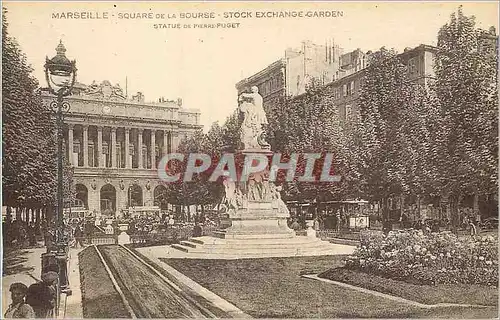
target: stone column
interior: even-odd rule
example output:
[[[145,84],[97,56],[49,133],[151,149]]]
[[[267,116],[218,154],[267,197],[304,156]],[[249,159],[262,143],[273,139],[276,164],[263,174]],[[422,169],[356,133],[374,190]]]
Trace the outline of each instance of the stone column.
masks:
[[[130,132],[130,128],[125,128],[125,168],[131,168],[130,158],[129,155],[129,147],[130,145],[129,140]]]
[[[102,155],[102,135],[103,127],[99,126],[97,128],[97,161],[98,167],[104,167],[104,163]]]
[[[167,155],[169,152],[168,147],[169,139],[168,135],[169,131],[168,130],[164,130],[163,133],[163,155]]]
[[[83,125],[83,165],[84,167],[88,167],[88,125]]]
[[[140,128],[138,130],[138,168],[141,169],[143,168],[143,151],[142,147],[143,143],[143,133],[144,129]]]
[[[111,129],[111,149],[110,153],[111,159],[111,166],[112,168],[116,168],[117,164],[116,143],[116,129],[117,128],[113,127]]]
[[[177,150],[179,142],[179,133],[174,131],[171,132],[172,146],[172,152],[177,152]]]
[[[152,129],[151,132],[151,169],[156,169],[156,160],[155,151],[156,151],[155,144],[156,146],[155,136],[156,130]]]
[[[74,165],[73,156],[73,135],[74,125],[72,124],[68,124],[68,159],[69,163],[73,166]],[[78,166],[78,162],[77,164],[74,166]]]

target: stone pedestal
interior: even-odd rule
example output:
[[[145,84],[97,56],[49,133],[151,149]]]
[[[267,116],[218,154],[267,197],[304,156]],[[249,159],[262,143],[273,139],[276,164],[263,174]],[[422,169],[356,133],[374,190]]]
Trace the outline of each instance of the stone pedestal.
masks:
[[[223,183],[225,188],[225,197],[224,202],[231,221],[231,227],[215,232],[213,236],[196,237],[171,246],[183,252],[192,257],[214,259],[223,258],[285,257],[292,256],[327,255],[345,253],[345,249],[340,251],[338,246],[321,240],[312,235],[308,237],[296,236],[295,232],[287,226],[287,219],[290,215],[285,203],[281,200],[280,189],[269,180],[269,166],[262,171],[250,175],[248,180],[226,176]],[[251,149],[239,150],[243,156],[256,155],[253,159],[264,156],[270,157],[271,153],[267,147],[262,149]]]
[[[172,247],[183,252],[188,257],[204,259],[229,259],[264,257],[280,257],[346,254],[346,246],[333,244],[316,238],[315,231],[311,228],[313,235],[308,232],[308,236],[296,236],[295,232],[287,226],[288,213],[280,211],[276,201],[246,201],[242,207],[230,214],[231,226],[225,229],[215,232],[213,236],[205,236],[192,238],[188,241],[183,241],[179,244],[172,245]]]
[[[131,244],[130,237],[125,231],[122,231],[118,237],[118,244],[124,245],[126,244]]]
[[[287,226],[287,222],[288,214],[279,213],[277,206],[273,207],[273,203],[269,202],[252,201],[248,201],[243,208],[239,208],[237,211],[230,215],[231,222],[231,226],[216,233],[216,237],[227,239],[246,239],[267,237],[278,238],[292,238],[295,232]]]

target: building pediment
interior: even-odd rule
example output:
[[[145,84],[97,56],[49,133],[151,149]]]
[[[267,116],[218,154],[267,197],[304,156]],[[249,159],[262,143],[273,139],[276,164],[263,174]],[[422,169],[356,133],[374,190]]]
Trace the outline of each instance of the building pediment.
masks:
[[[95,81],[84,90],[81,94],[83,96],[92,97],[90,98],[99,99],[113,101],[125,101],[126,97],[122,89],[119,84],[113,85],[107,80],[105,80],[98,84]]]

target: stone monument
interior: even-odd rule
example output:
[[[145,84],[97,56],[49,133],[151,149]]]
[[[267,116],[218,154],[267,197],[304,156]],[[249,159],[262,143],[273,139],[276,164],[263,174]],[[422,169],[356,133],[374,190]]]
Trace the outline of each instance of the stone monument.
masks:
[[[204,236],[194,238],[171,246],[197,257],[216,258],[266,257],[275,256],[317,255],[334,254],[337,246],[313,237],[296,236],[295,232],[287,226],[287,220],[290,216],[289,211],[282,199],[280,194],[281,188],[269,180],[270,169],[268,165],[262,171],[248,174],[248,179],[235,179],[228,174],[224,176],[223,182],[225,193],[223,204],[231,222],[230,226],[215,232],[213,237]],[[243,157],[255,156],[266,157],[273,156],[269,145],[265,138],[265,127],[268,123],[266,115],[262,105],[263,101],[257,87],[252,87],[250,93],[244,93],[239,96],[238,103],[238,109],[244,116],[240,130],[241,148],[236,152]],[[351,253],[353,249],[345,247],[336,253]]]

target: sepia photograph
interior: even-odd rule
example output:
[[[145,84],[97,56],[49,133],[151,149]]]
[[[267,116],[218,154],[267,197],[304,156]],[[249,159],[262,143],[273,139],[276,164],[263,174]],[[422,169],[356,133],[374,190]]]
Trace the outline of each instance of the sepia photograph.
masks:
[[[498,164],[498,85],[499,5],[497,1],[420,2],[348,1],[323,2],[179,1],[2,1],[2,239],[1,318],[105,319],[126,318],[246,318],[315,319],[398,318],[498,319]]]

